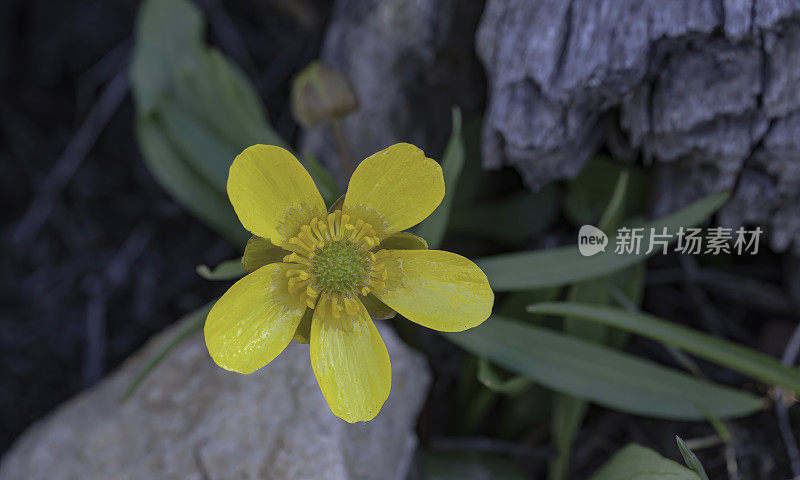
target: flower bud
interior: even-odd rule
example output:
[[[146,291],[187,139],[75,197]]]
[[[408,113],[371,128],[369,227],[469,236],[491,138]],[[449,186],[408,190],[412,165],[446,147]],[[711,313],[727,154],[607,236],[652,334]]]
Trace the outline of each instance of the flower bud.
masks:
[[[343,117],[358,107],[356,96],[348,79],[339,71],[330,66],[319,61],[314,61],[301,71],[293,81],[291,94],[292,110],[296,121],[304,127],[308,127],[330,123]]]

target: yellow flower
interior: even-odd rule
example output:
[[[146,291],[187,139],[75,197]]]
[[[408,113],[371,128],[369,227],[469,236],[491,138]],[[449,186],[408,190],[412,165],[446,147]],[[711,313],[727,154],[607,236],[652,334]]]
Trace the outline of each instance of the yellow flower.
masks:
[[[255,235],[246,247],[243,264],[250,273],[233,285],[210,310],[204,329],[206,345],[214,361],[223,368],[248,375],[276,358],[292,339],[309,344],[311,364],[323,394],[334,414],[349,422],[368,421],[375,417],[388,397],[391,385],[391,370],[388,352],[371,318],[390,318],[396,311],[415,323],[440,331],[461,331],[482,323],[489,315],[495,298],[484,273],[470,260],[450,252],[429,250],[423,239],[401,231],[416,225],[432,213],[444,197],[444,183],[440,165],[411,144],[396,144],[365,159],[352,175],[346,195],[328,211],[308,172],[290,152],[276,146],[256,145],[245,149],[231,164],[227,186],[228,195],[243,226]]]

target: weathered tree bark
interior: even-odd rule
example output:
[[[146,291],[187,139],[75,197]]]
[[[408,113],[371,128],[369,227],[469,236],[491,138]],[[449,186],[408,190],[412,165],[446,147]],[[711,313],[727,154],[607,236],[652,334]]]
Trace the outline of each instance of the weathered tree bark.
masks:
[[[576,175],[588,159],[605,145],[617,159],[642,162],[655,170],[654,214],[662,214],[707,194],[728,189],[736,192],[719,217],[724,226],[760,225],[768,228],[772,248],[784,252],[792,243],[800,249],[800,106],[800,0],[488,0],[481,15],[482,2],[445,0],[338,0],[321,56],[351,76],[361,107],[344,121],[344,131],[353,142],[355,161],[398,141],[412,141],[432,153],[440,151],[447,137],[449,108],[452,103],[479,110],[484,94],[480,71],[472,54],[474,41],[489,83],[483,135],[484,166],[514,165],[531,188]],[[327,127],[308,130],[300,144],[332,166],[338,165],[333,137]]]
[[[658,178],[655,211],[664,212],[711,192],[735,188],[735,195],[722,212],[724,225],[755,224],[769,226],[771,247],[782,252],[793,242],[800,251],[800,138],[800,17],[800,1],[774,0],[488,0],[477,36],[477,47],[489,80],[488,106],[484,124],[483,145],[485,166],[496,168],[505,163],[517,167],[530,187],[538,187],[552,180],[573,176],[604,143],[617,158],[633,160],[641,154],[647,164],[655,163]]]

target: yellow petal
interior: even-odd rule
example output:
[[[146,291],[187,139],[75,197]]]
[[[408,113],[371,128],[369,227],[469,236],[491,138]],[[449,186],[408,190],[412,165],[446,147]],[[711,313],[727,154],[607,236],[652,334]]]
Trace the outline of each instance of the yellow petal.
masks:
[[[410,144],[400,143],[389,147],[363,160],[352,175],[345,198],[343,208],[344,212],[355,218],[360,218],[372,224],[380,237],[412,227],[430,215],[443,199],[445,187],[441,167],[436,161],[426,158],[422,150]]]
[[[399,268],[399,275],[395,272],[391,276],[397,276],[398,281],[389,282],[385,288],[372,291],[376,296],[387,305],[411,321],[436,330],[450,332],[462,331],[480,324],[490,315],[494,299],[494,295],[484,274],[476,264],[461,256],[450,252],[434,250],[389,250],[391,269]]]
[[[323,394],[329,406],[335,415],[351,423],[370,420],[375,417],[388,397],[391,386],[391,368],[387,349],[378,331],[362,304],[358,302],[356,314],[348,314],[345,309],[339,313],[339,317],[332,316],[330,309],[319,306],[329,304],[322,295],[314,314],[311,330],[310,354],[312,366]]]
[[[242,265],[245,271],[250,273],[265,265],[282,261],[283,257],[291,253],[279,247],[274,245],[268,240],[254,235],[247,242],[242,259]]]
[[[205,341],[211,357],[222,368],[244,374],[251,373],[267,364],[282,352],[292,338],[306,308],[297,297],[288,294],[285,273],[290,266],[286,264],[275,263],[263,267],[239,280],[222,296],[212,308],[207,318],[204,329]]]
[[[301,226],[308,223],[316,216],[323,218],[326,214],[325,204],[311,177],[299,161],[288,151],[280,147],[268,145],[253,145],[245,150],[235,158],[230,168],[227,186],[228,195],[236,213],[243,226],[252,233],[269,240],[275,245],[285,246],[285,241],[296,235]]]

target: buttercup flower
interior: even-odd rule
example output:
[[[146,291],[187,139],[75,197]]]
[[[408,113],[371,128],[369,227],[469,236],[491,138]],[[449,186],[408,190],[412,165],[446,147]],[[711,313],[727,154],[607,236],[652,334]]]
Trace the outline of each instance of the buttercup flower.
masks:
[[[411,144],[396,144],[365,159],[353,173],[345,196],[328,209],[309,174],[292,154],[277,146],[255,145],[244,150],[231,164],[227,186],[228,195],[243,226],[254,235],[246,247],[242,263],[249,274],[234,284],[211,309],[204,328],[206,345],[214,361],[224,369],[247,374],[267,365],[293,340],[310,344],[311,364],[325,399],[335,415],[349,422],[368,421],[375,417],[388,397],[391,385],[391,370],[388,352],[372,319],[392,318],[395,311],[412,321],[432,329],[451,332],[464,330],[482,323],[489,315],[495,298],[484,273],[470,260],[450,252],[429,250],[423,239],[402,231],[416,225],[432,213],[444,197],[444,183],[440,166]]]

